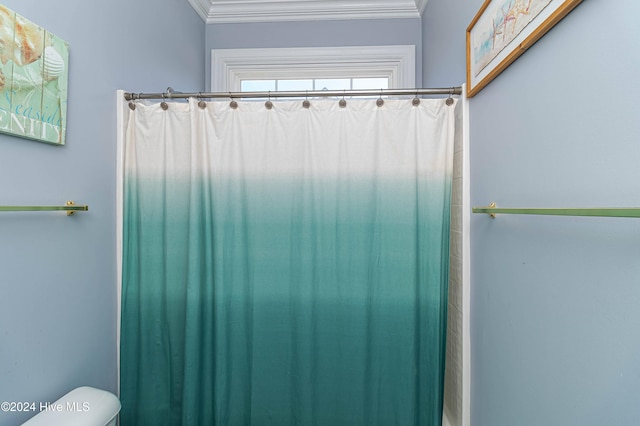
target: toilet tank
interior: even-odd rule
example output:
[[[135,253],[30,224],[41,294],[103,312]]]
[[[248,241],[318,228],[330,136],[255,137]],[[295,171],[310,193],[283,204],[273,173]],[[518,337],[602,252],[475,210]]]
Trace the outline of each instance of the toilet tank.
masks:
[[[23,424],[29,426],[108,426],[115,425],[115,421],[121,407],[120,402],[116,396],[109,392],[91,387],[80,387],[73,390],[51,404],[46,404],[38,414]]]

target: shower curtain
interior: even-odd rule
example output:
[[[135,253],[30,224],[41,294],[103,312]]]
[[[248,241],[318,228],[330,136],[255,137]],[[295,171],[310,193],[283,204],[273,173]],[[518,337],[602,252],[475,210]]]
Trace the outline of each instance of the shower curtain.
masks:
[[[272,110],[258,101],[241,101],[235,110],[228,102],[209,102],[202,109],[194,98],[185,103],[171,103],[166,111],[157,103],[139,103],[129,113],[124,152],[123,266],[121,344],[121,425],[377,426],[441,425],[448,279],[450,198],[454,128],[454,106],[437,99],[424,99],[416,106],[409,100],[386,100],[380,108],[372,99],[349,100],[343,109],[336,100],[313,100],[307,109],[298,101],[274,101]]]

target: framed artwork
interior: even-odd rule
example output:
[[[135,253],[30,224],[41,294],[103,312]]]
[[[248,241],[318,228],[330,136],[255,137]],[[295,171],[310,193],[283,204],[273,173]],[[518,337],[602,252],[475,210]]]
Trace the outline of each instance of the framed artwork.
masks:
[[[58,145],[64,145],[66,136],[68,73],[68,43],[2,5],[0,5],[0,132],[26,138]]]
[[[466,54],[467,96],[472,97],[488,84],[580,3],[583,0],[486,0],[466,30]]]

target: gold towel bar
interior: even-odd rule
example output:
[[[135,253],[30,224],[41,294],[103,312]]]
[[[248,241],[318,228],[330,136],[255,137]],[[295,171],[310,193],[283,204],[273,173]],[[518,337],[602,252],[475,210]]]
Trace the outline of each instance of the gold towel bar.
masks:
[[[30,211],[66,211],[68,216],[72,215],[77,211],[88,211],[88,205],[77,205],[72,201],[67,201],[65,206],[0,206],[0,212],[7,212]]]
[[[494,219],[496,214],[517,214],[540,215],[582,216],[603,217],[615,217],[640,218],[640,208],[498,208],[494,202],[485,207],[474,207],[472,210],[473,213],[487,213]]]

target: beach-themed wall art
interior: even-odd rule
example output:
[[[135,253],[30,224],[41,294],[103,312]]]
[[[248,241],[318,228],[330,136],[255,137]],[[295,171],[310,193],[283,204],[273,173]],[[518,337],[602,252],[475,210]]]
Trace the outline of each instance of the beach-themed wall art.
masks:
[[[66,42],[11,10],[0,4],[0,132],[53,144],[65,145],[68,75],[68,46]]]
[[[513,62],[580,3],[583,0],[486,0],[468,27],[466,35],[466,48],[467,96],[471,97],[475,95]]]

